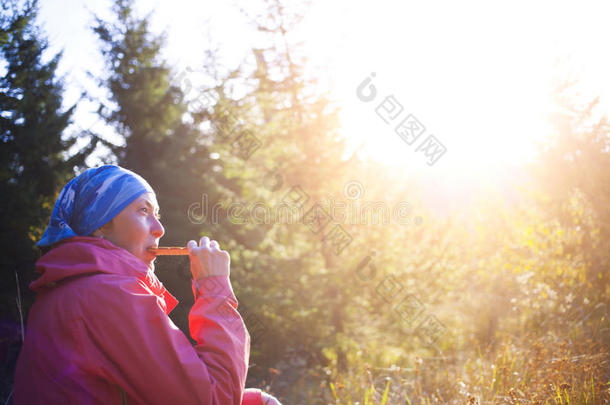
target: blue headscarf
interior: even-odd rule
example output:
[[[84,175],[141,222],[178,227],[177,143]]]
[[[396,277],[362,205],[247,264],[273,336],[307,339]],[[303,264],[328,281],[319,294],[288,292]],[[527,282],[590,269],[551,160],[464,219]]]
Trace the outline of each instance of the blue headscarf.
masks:
[[[42,247],[52,245],[64,239],[75,236],[87,236],[109,221],[143,193],[150,192],[155,194],[150,185],[140,175],[116,165],[105,165],[95,168],[90,168],[68,182],[62,190],[56,202],[49,224],[37,246]]]

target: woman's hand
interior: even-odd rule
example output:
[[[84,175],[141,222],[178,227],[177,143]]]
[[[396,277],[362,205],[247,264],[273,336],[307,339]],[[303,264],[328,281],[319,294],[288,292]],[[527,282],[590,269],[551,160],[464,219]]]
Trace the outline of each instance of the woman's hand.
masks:
[[[261,392],[262,398],[262,404],[265,405],[282,405],[276,398],[271,395],[264,392]]]
[[[211,276],[230,276],[230,257],[228,252],[219,249],[219,243],[214,240],[210,241],[208,237],[205,236],[200,239],[199,247],[194,240],[190,240],[187,245],[189,252],[191,272],[194,279],[197,280]]]

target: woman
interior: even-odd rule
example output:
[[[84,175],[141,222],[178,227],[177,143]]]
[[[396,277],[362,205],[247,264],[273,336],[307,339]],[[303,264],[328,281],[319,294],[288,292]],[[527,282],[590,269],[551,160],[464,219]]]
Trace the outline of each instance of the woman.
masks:
[[[188,244],[195,302],[189,314],[190,334],[197,343],[194,347],[167,315],[178,303],[154,274],[155,255],[148,250],[157,246],[165,231],[159,220],[159,208],[154,191],[142,177],[119,166],[106,165],[87,170],[67,183],[58,197],[49,225],[37,245],[47,252],[35,264],[40,276],[30,287],[39,294],[28,316],[27,331],[16,369],[14,395],[16,404],[223,404],[279,404],[276,399],[255,389],[244,389],[249,355],[250,336],[237,309],[237,302],[230,283],[230,257],[215,241],[203,236],[198,244],[192,239]]]

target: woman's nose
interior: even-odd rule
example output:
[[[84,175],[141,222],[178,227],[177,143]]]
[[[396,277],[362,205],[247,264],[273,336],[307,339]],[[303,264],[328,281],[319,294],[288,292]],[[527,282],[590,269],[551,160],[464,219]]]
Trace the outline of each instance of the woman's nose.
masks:
[[[164,228],[159,220],[155,218],[153,226],[151,230],[151,234],[157,238],[161,238],[164,234]]]

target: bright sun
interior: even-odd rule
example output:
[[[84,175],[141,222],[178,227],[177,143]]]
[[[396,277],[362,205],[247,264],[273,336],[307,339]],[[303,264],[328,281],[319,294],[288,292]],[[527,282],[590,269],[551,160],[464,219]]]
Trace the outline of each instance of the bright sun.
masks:
[[[354,146],[364,144],[363,153],[378,161],[398,163],[411,167],[430,167],[431,160],[436,170],[475,173],[497,165],[522,163],[533,157],[536,143],[550,134],[548,117],[554,108],[552,101],[553,78],[561,73],[555,66],[559,57],[575,54],[583,60],[595,57],[593,52],[587,53],[582,45],[602,40],[603,36],[585,29],[594,17],[585,8],[578,11],[548,3],[531,8],[524,3],[507,7],[475,1],[476,14],[464,3],[444,2],[440,13],[439,6],[429,3],[409,4],[393,1],[381,1],[373,8],[339,1],[334,3],[318,2],[306,20],[300,34],[306,37],[307,54],[328,75],[328,81],[342,110],[342,132]],[[600,69],[583,71],[589,80],[594,77],[592,91],[602,94],[609,86]],[[425,155],[431,136],[447,151],[436,160]],[[416,141],[414,135],[401,138],[397,130],[403,122],[411,128],[426,128]],[[369,96],[357,96],[357,88],[368,78],[363,93]],[[593,59],[597,64],[610,65],[606,59]],[[580,23],[578,15],[589,16]]]

